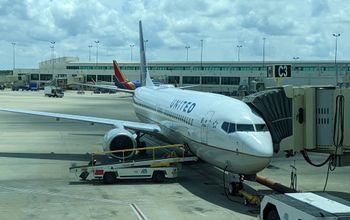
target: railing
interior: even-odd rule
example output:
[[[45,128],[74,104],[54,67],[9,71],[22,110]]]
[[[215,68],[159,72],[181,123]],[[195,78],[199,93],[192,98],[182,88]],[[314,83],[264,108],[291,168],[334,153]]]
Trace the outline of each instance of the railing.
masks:
[[[93,160],[94,162],[94,157],[97,155],[108,155],[116,153],[122,153],[122,161],[124,164],[125,160],[125,154],[126,152],[139,151],[143,151],[152,150],[152,160],[155,160],[156,158],[156,150],[174,148],[182,150],[182,157],[185,157],[185,152],[184,145],[182,144],[176,144],[172,145],[156,146],[149,147],[135,148],[131,148],[119,150],[109,151],[101,151],[93,153],[92,154],[92,166],[94,165]],[[175,151],[173,151],[168,154],[169,157],[177,157],[177,155]]]

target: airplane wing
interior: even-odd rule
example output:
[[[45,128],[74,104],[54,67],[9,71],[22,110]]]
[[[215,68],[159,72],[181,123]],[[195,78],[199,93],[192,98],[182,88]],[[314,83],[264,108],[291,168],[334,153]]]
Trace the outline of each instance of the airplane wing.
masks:
[[[196,87],[200,85],[189,85],[187,86],[177,87],[175,88],[182,89],[186,89]]]
[[[55,118],[58,120],[61,119],[65,119],[81,121],[93,123],[109,125],[113,126],[117,128],[123,128],[132,130],[137,131],[141,131],[147,133],[160,133],[161,129],[158,125],[154,124],[150,124],[138,122],[134,122],[128,121],[101,118],[86,116],[74,115],[57,113],[45,112],[26,110],[10,108],[0,108],[0,111],[25,114],[40,116],[43,116]]]
[[[118,86],[108,85],[97,85],[87,84],[77,83],[76,85],[86,86],[91,87],[105,89],[113,91],[118,91],[127,93],[134,94],[134,90],[123,89],[116,87]]]

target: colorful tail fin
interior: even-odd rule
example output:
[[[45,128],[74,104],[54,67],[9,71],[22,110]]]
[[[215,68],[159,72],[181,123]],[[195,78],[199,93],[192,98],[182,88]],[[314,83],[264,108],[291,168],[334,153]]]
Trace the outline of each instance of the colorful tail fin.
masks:
[[[122,87],[120,88],[125,89],[134,90],[136,88],[135,84],[127,80],[127,79],[123,73],[121,71],[118,64],[114,59],[113,62],[114,70],[115,74],[116,82],[117,87]]]
[[[144,47],[145,45],[143,37],[142,24],[141,20],[140,22],[139,20],[139,27],[140,53],[140,71],[141,78],[140,76],[141,85],[143,86],[150,87],[154,86],[149,74],[147,65],[146,64],[145,47]]]

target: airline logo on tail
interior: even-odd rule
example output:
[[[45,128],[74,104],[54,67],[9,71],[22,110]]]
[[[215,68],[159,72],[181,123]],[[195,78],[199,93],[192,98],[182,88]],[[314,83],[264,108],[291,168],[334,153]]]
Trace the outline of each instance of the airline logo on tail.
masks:
[[[136,81],[134,81],[130,82],[121,71],[118,64],[114,59],[113,61],[114,70],[115,74],[116,82],[115,82],[117,87],[123,89],[131,90],[135,90],[136,88],[140,86],[140,82]]]

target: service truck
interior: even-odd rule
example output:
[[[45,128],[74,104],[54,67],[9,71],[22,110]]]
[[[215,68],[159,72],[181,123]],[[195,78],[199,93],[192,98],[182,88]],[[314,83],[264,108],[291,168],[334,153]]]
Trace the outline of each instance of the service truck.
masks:
[[[45,96],[52,97],[56,97],[61,98],[65,95],[64,94],[61,89],[60,87],[52,86],[45,86],[44,88],[44,92]]]

